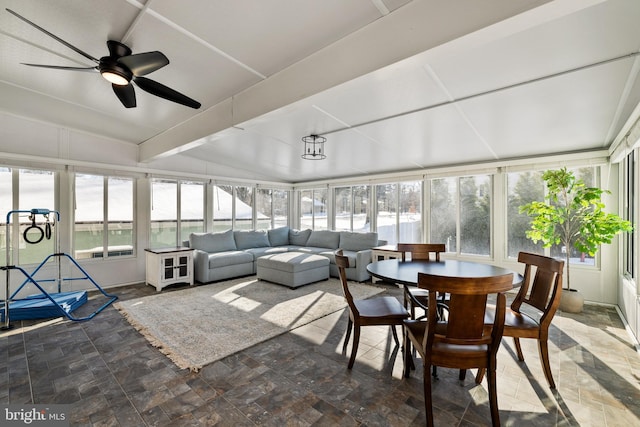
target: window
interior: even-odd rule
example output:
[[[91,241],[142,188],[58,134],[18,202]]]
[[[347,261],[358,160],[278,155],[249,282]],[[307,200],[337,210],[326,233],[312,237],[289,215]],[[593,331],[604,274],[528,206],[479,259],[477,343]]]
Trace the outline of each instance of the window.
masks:
[[[371,230],[370,209],[370,186],[366,185],[361,185],[352,187],[353,201],[352,231],[358,231],[367,232]]]
[[[267,192],[258,194],[253,187],[246,186],[216,185],[213,188],[213,231],[218,232],[230,229],[245,230],[252,229],[255,227],[265,229],[267,224],[271,223],[270,214],[266,215],[259,212],[260,206],[264,207],[264,203],[271,204],[270,197],[272,196]],[[276,191],[276,199],[275,197],[276,208],[282,211],[282,195]],[[256,197],[261,205],[256,208],[257,222],[254,226],[254,192]],[[279,221],[282,221],[282,213],[279,214]]]
[[[491,177],[487,175],[479,175],[459,178],[460,233],[460,253],[479,255],[490,255],[491,251]]]
[[[177,181],[154,179],[151,183],[151,207],[150,236],[149,247],[156,248],[176,246],[178,242],[177,231],[177,205],[178,201],[177,192]]]
[[[431,179],[431,213],[430,242],[435,243],[446,243],[447,251],[465,254],[487,256],[491,255],[491,175],[477,175],[453,178]]]
[[[235,206],[235,220],[233,226],[234,229],[242,229],[247,230],[253,228],[253,188],[244,186],[235,186],[235,200],[234,198]]]
[[[180,181],[180,241],[186,241],[191,233],[200,233],[204,231],[204,194],[205,186],[202,182]]]
[[[18,209],[22,211],[37,208],[56,210],[54,198],[55,190],[55,176],[53,172],[49,171],[20,169],[18,175]],[[31,224],[27,214],[19,214],[20,230],[18,234],[18,260],[14,259],[14,264],[23,264],[40,263],[49,255],[55,253],[55,236],[58,230],[54,230],[51,239],[44,239],[40,242],[36,244],[28,244],[23,237],[24,228]],[[44,219],[42,215],[37,215],[36,218],[37,225],[42,226]],[[12,220],[17,222],[17,215]]]
[[[357,231],[364,232],[370,230],[369,199],[370,187],[364,185],[349,187],[339,187],[335,189],[335,215],[334,219],[335,229],[341,231]]]
[[[397,227],[396,226],[397,222],[398,184],[385,184],[376,186],[376,193],[377,211],[376,220],[378,236],[380,240],[386,240],[390,244],[394,244],[398,243]]]
[[[232,228],[233,194],[233,187],[224,185],[215,185],[213,188],[213,232],[218,232],[227,230]]]
[[[404,182],[400,184],[399,199],[399,242],[419,243],[423,241],[422,224],[422,181],[416,181],[414,182]]]
[[[155,179],[152,181],[151,204],[151,220],[150,247],[155,248],[180,246],[181,242],[188,239],[191,232],[202,232],[204,222],[204,184],[199,182]]]
[[[542,179],[542,172],[524,172],[520,173],[507,173],[507,257],[516,259],[520,251],[542,254],[545,252],[541,242],[535,243],[526,236],[526,231],[530,229],[531,220],[529,216],[518,211],[521,206],[534,201],[539,201],[544,199],[545,189],[545,185]]]
[[[7,216],[9,212],[18,210],[23,211],[29,211],[35,208],[56,210],[54,200],[55,174],[50,171],[22,169],[0,168],[0,262],[3,266],[6,262],[13,265],[30,264],[38,264],[57,250],[55,244],[57,229],[53,229],[50,239],[44,238],[38,243],[30,244],[25,241],[23,234],[26,228],[32,225],[28,212],[12,214],[9,219],[12,228],[7,229]],[[36,215],[35,220],[37,226],[43,229],[46,221],[45,217],[41,215]],[[9,247],[12,249],[7,260],[7,231],[10,235]],[[57,219],[50,215],[50,220],[55,227]],[[18,188],[18,194],[14,194],[13,188]]]
[[[418,243],[423,241],[422,224],[422,181],[412,181],[399,183],[376,185],[377,214],[377,231],[380,239],[385,240],[390,244],[401,242],[409,243],[413,242]]]
[[[334,217],[335,230],[342,231],[351,231],[352,227],[352,191],[351,187],[340,187],[335,189],[335,219]]]
[[[530,219],[527,215],[519,213],[519,206],[535,201],[545,201],[546,187],[542,177],[544,171],[533,171],[535,172],[509,173],[507,179],[507,257],[517,257],[518,251],[524,251],[543,254],[557,258],[565,259],[566,250],[571,250],[570,263],[582,265],[595,265],[595,258],[579,252],[574,248],[566,248],[560,245],[554,245],[549,248],[543,248],[542,241],[535,244],[525,235],[530,228]],[[577,179],[582,179],[586,186],[598,186],[598,167],[593,167],[571,168]]]
[[[560,245],[554,245],[550,247],[550,256],[557,258],[564,259],[567,250],[570,250],[570,263],[573,264],[595,266],[595,257],[589,255],[584,253],[580,253],[576,248],[566,248]],[[580,168],[568,168],[573,171],[577,180],[583,180],[587,187],[597,186],[598,184],[597,167],[584,167]]]
[[[430,180],[430,236],[429,241],[432,243],[445,243],[448,252],[457,252],[457,178],[442,178]]]
[[[636,152],[635,150],[627,155],[624,164],[624,203],[623,218],[634,224],[634,228],[632,232],[628,233],[623,233],[624,243],[624,270],[626,275],[630,278],[635,279],[636,269],[635,261],[636,257],[635,244],[636,238],[635,205],[636,171],[635,160]]]
[[[11,169],[2,167],[0,167],[0,265],[8,265],[12,260],[6,260],[7,253],[6,251],[7,215],[12,209],[13,204],[12,199],[12,174]]]
[[[288,191],[282,190],[258,189],[256,192],[256,200],[257,222],[256,229],[265,230],[288,225]]]
[[[80,174],[75,175],[75,208],[74,241],[74,257],[78,259],[89,258],[99,258],[132,255],[134,246],[133,217],[133,179]]]
[[[324,230],[328,228],[327,219],[327,199],[328,189],[315,189],[313,190],[300,190],[300,228],[302,229],[309,228],[315,230]]]

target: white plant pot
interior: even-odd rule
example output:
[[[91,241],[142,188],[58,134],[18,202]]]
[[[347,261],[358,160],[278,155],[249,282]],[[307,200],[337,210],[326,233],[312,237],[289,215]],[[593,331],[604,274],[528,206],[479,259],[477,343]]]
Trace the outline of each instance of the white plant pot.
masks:
[[[580,313],[583,311],[584,299],[583,295],[575,289],[568,290],[563,288],[562,291],[559,308],[561,311],[571,313]]]

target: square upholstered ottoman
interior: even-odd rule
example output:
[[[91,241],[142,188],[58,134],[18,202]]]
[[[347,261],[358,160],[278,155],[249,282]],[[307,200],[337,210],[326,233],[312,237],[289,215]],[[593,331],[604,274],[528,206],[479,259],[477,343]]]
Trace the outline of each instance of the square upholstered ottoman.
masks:
[[[319,281],[329,279],[329,259],[323,256],[296,252],[288,252],[269,255],[258,258],[257,263],[257,278],[280,284],[293,288]]]

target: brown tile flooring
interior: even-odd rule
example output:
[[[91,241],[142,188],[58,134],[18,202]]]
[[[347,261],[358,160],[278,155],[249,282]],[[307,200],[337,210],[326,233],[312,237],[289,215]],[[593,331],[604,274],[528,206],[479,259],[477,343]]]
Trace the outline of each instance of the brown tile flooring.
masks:
[[[259,425],[278,426],[339,425],[386,426],[425,425],[420,367],[406,380],[401,378],[401,358],[386,327],[364,327],[356,365],[352,371],[346,369],[347,359],[341,352],[347,317],[344,310],[207,366],[198,373],[179,369],[133,329],[112,306],[88,322],[54,320],[16,322],[13,330],[0,332],[0,400],[12,404],[72,404],[71,425],[95,426],[248,426]],[[549,390],[540,366],[535,341],[522,340],[527,364],[517,363],[511,340],[505,340],[499,354],[498,386],[500,414],[503,425],[528,426],[640,426],[640,358],[615,310],[611,308],[586,306],[584,314],[576,315],[557,313],[551,332],[551,362],[558,389]],[[490,421],[485,381],[477,387],[469,374],[464,384],[457,381],[457,372],[440,368],[439,380],[434,383],[434,414],[437,425],[488,425]],[[151,286],[137,285],[109,290],[124,299],[153,294],[155,290]],[[388,292],[399,297],[399,289],[389,286]],[[179,291],[185,287],[179,286],[162,292]]]

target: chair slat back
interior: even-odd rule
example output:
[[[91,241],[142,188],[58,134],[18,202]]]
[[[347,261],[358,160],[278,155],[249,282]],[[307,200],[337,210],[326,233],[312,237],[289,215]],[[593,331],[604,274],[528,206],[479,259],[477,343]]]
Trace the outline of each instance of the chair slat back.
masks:
[[[512,288],[513,274],[485,278],[447,277],[418,273],[418,286],[431,292],[447,293],[451,296],[446,321],[438,320],[437,300],[433,298],[429,299],[428,319],[424,345],[426,350],[436,342],[474,346],[488,344],[494,340],[497,333],[501,337],[504,324],[504,313],[506,301],[504,293]],[[485,325],[485,316],[487,297],[491,294],[497,295],[498,311],[493,325]]]
[[[524,302],[544,313],[553,310],[553,314],[557,308],[561,291],[564,262],[563,261],[533,253],[519,252],[518,261],[525,264],[524,279],[518,294],[514,300],[511,306],[513,310],[518,311]]]
[[[445,244],[423,243],[398,243],[397,248],[399,252],[402,252],[402,260],[405,262],[406,254],[410,252],[412,260],[440,261],[440,254],[447,251]]]

